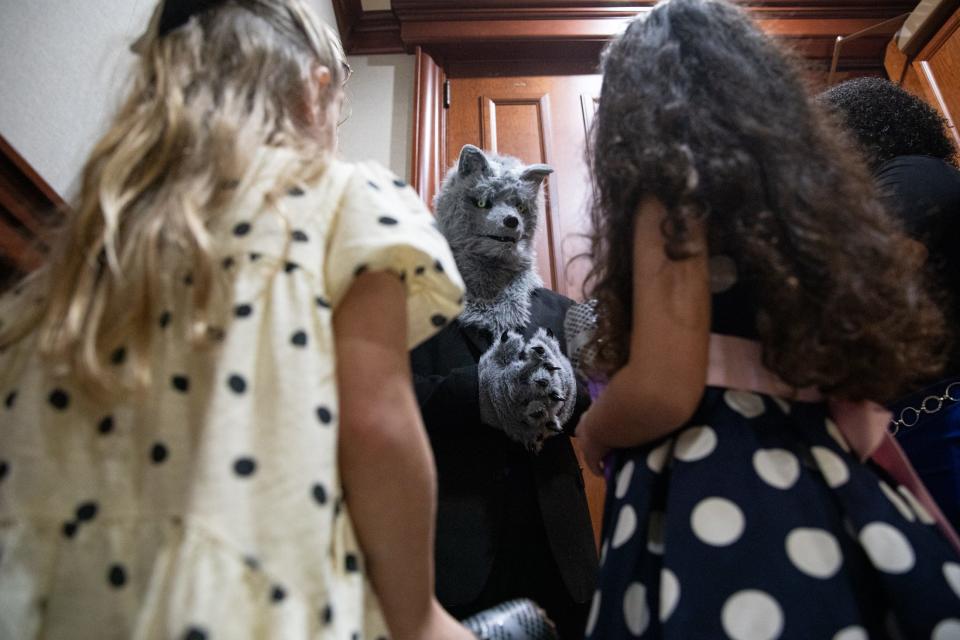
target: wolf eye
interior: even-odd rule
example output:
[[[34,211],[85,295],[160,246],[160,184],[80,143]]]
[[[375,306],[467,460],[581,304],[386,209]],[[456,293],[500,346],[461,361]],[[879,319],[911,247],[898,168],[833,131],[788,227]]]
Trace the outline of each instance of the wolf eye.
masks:
[[[521,202],[516,205],[516,209],[518,213],[525,214],[527,211],[527,206],[523,203]]]
[[[470,198],[471,203],[476,207],[482,209],[486,209],[490,208],[492,203],[486,200],[487,199],[482,197],[478,199],[476,198]]]

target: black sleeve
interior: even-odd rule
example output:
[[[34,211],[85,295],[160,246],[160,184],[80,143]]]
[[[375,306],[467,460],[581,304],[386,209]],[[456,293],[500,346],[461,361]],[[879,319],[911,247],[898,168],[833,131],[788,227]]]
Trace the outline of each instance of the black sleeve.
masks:
[[[591,405],[591,399],[587,387],[579,378],[576,379],[577,387],[577,396],[574,411],[570,419],[564,427],[564,432],[569,436],[576,436],[575,431],[581,417]]]
[[[411,363],[415,392],[425,425],[429,431],[441,429],[447,424],[454,424],[463,427],[467,425],[478,425],[480,421],[479,400],[479,381],[477,364],[468,361],[461,366],[447,370],[447,366],[441,364],[440,352],[444,346],[441,341],[432,340],[411,351]]]

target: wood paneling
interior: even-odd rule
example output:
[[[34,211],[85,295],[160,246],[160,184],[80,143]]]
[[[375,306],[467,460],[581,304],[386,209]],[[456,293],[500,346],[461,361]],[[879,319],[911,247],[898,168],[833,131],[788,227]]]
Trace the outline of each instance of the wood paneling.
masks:
[[[391,11],[364,12],[358,0],[333,0],[339,24],[349,53],[413,52],[420,45],[444,67],[451,60],[508,59],[537,59],[596,60],[604,43],[638,13],[649,10],[655,0],[628,2],[612,0],[575,1],[569,0],[393,0]],[[751,11],[767,31],[780,37],[805,57],[823,60],[830,58],[836,36],[853,33],[911,10],[915,0],[753,0],[739,2]],[[841,62],[841,68],[880,68],[884,49],[892,31],[850,43]]]
[[[433,198],[439,187],[446,165],[444,138],[446,112],[443,97],[445,75],[442,70],[428,54],[419,47],[416,52],[416,65],[414,99],[414,135],[412,155],[412,184],[428,207],[432,207]]]
[[[8,285],[15,279],[37,268],[42,262],[47,249],[44,238],[49,227],[65,208],[63,200],[8,142],[0,135],[0,287]]]
[[[890,42],[886,50],[885,65],[889,77],[910,92],[923,98],[940,111],[947,121],[950,133],[958,149],[957,157],[960,162],[960,111],[960,9],[956,9],[931,35],[928,42],[920,44],[919,54],[912,58],[899,50],[894,42]]]

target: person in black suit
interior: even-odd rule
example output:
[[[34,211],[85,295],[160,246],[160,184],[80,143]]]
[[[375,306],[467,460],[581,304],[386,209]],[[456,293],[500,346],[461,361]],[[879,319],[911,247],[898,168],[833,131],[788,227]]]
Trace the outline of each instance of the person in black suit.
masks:
[[[468,145],[444,182],[436,203],[437,225],[450,244],[466,285],[465,312],[411,354],[416,394],[433,449],[438,475],[438,508],[435,550],[437,599],[455,616],[463,618],[509,599],[527,596],[539,604],[556,623],[561,638],[582,639],[595,581],[597,558],[582,474],[570,437],[590,400],[583,385],[576,380],[565,351],[564,318],[573,301],[544,288],[534,269],[533,241],[540,183],[551,170],[544,165],[524,166],[513,158],[490,155]]]
[[[558,626],[561,639],[582,637],[589,601],[593,593],[597,560],[581,470],[569,437],[590,400],[582,385],[578,385],[574,416],[564,427],[564,434],[547,439],[537,455],[480,420],[478,362],[493,343],[493,334],[454,322],[411,353],[416,392],[437,463],[439,493],[436,541],[436,588],[439,601],[459,619],[513,597],[530,597],[543,607]],[[544,288],[531,292],[531,321],[525,328],[523,337],[530,339],[539,326],[551,329],[563,345],[563,319],[572,301]]]

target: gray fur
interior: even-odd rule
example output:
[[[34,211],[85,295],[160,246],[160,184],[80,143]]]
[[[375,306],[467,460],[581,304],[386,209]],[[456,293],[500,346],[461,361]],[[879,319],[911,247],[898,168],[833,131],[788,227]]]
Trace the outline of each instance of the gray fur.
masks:
[[[538,452],[546,438],[558,434],[572,415],[576,398],[576,383],[573,370],[555,338],[542,328],[528,341],[512,330],[524,328],[530,321],[530,293],[544,285],[535,270],[536,258],[533,242],[536,229],[540,185],[553,169],[543,164],[524,166],[517,158],[488,154],[469,144],[462,149],[457,165],[447,174],[435,203],[438,227],[449,243],[466,286],[465,309],[459,318],[462,324],[487,329],[501,338],[482,356],[478,366],[481,418],[485,423],[497,427],[530,450]]]
[[[498,335],[505,331],[525,326],[530,320],[530,292],[544,285],[534,269],[536,258],[533,240],[537,225],[538,197],[542,180],[553,171],[546,165],[525,166],[516,158],[485,153],[472,145],[466,145],[461,152],[457,166],[450,170],[443,182],[435,203],[438,226],[452,248],[457,265],[466,285],[465,309],[459,318],[462,324],[485,328]],[[506,224],[510,217],[518,221],[514,229]],[[498,241],[489,236],[508,238],[513,241]],[[476,203],[485,204],[487,208],[478,207]]]

